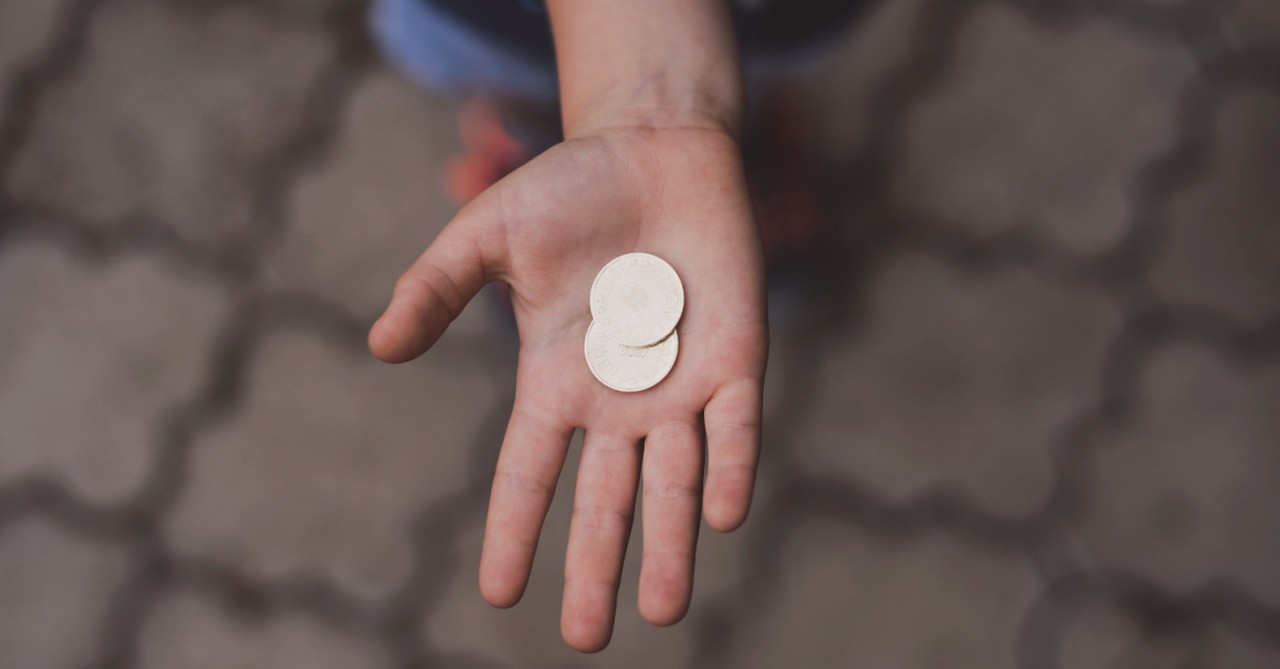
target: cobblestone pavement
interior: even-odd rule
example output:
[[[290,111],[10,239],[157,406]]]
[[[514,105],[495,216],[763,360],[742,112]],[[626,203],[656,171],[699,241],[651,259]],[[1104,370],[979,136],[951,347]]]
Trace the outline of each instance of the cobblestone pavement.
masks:
[[[525,602],[510,611],[488,609],[474,584],[488,485],[513,391],[515,344],[492,304],[476,303],[426,359],[400,368],[374,363],[362,338],[397,275],[450,216],[438,185],[444,158],[455,150],[454,103],[423,95],[380,63],[364,30],[362,5],[341,0],[0,0],[0,669],[462,667],[1280,668],[1280,2],[1273,0],[897,0],[877,5],[830,65],[808,78],[844,224],[841,261],[822,298],[779,319],[770,367],[762,486],[751,521],[735,535],[702,534],[693,611],[678,627],[649,628],[635,612],[636,545],[632,545],[614,643],[598,656],[575,656],[558,638],[559,586],[571,488],[558,494]]]

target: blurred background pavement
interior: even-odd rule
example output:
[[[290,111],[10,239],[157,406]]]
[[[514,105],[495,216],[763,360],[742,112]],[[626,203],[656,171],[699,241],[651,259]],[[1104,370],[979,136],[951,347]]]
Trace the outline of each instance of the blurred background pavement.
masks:
[[[752,519],[734,535],[702,532],[692,613],[677,627],[652,629],[634,611],[638,541],[632,541],[613,644],[598,656],[577,656],[558,638],[559,595],[576,449],[549,518],[529,592],[519,607],[499,612],[482,603],[474,582],[489,482],[513,392],[515,343],[492,302],[477,301],[426,358],[401,368],[376,363],[362,337],[397,277],[451,215],[439,185],[445,159],[458,150],[455,102],[424,94],[382,64],[366,33],[363,3],[344,0],[0,0],[0,669],[304,669],[403,667],[853,667],[872,669],[1259,669],[1280,667],[1280,0],[892,0],[877,4],[831,63],[806,80],[842,226],[841,265],[818,299],[778,320],[770,364],[763,471]]]

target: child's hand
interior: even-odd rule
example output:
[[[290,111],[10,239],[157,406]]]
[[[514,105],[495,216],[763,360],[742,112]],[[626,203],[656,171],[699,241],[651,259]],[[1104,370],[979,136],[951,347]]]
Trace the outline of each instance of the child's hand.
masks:
[[[642,480],[643,542],[639,607],[646,620],[663,625],[677,622],[688,608],[700,507],[711,527],[728,532],[743,522],[750,503],[759,448],[762,385],[767,347],[764,291],[758,232],[745,189],[735,135],[741,126],[743,89],[726,0],[647,0],[643,3],[547,0],[556,45],[563,124],[568,139],[488,189],[460,212],[397,284],[393,300],[370,334],[370,349],[387,362],[408,360],[427,350],[487,280],[509,282],[521,341],[515,403],[495,475],[480,570],[481,593],[494,606],[513,606],[523,594],[540,531],[575,426],[585,431],[569,539],[561,628],[567,643],[581,651],[597,651],[609,643],[638,480]],[[595,379],[585,363],[584,336],[591,319],[588,301],[592,280],[607,261],[634,250],[652,253],[671,263],[682,279],[686,295],[675,368],[657,387],[629,395],[609,389]],[[707,481],[702,485],[704,439],[707,447]]]
[[[481,593],[493,606],[514,606],[525,588],[538,537],[575,426],[585,430],[567,556],[561,631],[571,646],[586,651],[602,649],[610,637],[623,557],[631,526],[638,477],[643,480],[643,556],[638,607],[647,620],[660,626],[678,621],[688,608],[700,508],[712,528],[728,532],[742,523],[749,507],[756,468],[767,335],[758,234],[743,183],[736,143],[724,132],[702,128],[612,128],[560,144],[499,182],[462,210],[398,283],[391,303],[370,334],[370,349],[384,361],[407,361],[428,349],[486,280],[509,282],[521,341],[515,404],[496,471],[480,570]],[[652,252],[673,264],[684,284],[687,304],[678,327],[680,352],[672,373],[654,388],[630,395],[609,389],[592,377],[584,358],[584,335],[591,318],[587,299],[594,276],[611,258],[633,251]],[[705,492],[702,485],[704,425],[708,467]]]

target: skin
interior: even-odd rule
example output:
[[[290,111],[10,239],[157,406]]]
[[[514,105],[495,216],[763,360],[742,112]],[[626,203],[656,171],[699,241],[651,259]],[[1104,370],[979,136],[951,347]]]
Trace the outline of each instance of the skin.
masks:
[[[567,549],[561,629],[567,644],[581,652],[596,652],[609,644],[636,493],[641,494],[644,551],[639,586],[639,613],[654,625],[679,622],[689,607],[700,515],[717,531],[731,531],[743,523],[750,505],[759,451],[762,388],[767,352],[764,283],[758,231],[743,179],[737,135],[741,113],[741,86],[726,8],[714,0],[649,0],[645,3],[554,0],[548,3],[557,42],[566,140],[498,182],[461,210],[398,282],[388,308],[370,332],[369,349],[382,360],[402,363],[428,350],[486,281],[508,281],[520,337],[516,398],[495,473],[480,566],[480,592],[492,606],[512,607],[524,593],[540,531],[575,427],[585,430]],[[677,268],[686,290],[679,356],[671,374],[653,389],[631,394],[614,391],[594,380],[583,357],[583,339],[591,318],[587,298],[594,275],[612,258],[635,250],[657,254]]]

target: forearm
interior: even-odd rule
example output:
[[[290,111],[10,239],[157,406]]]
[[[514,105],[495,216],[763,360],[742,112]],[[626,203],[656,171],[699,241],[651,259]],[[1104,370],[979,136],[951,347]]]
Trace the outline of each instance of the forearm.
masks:
[[[694,127],[721,130],[736,136],[742,123],[743,91],[739,59],[726,0],[547,0],[555,37],[565,137],[571,138],[617,126]]]

